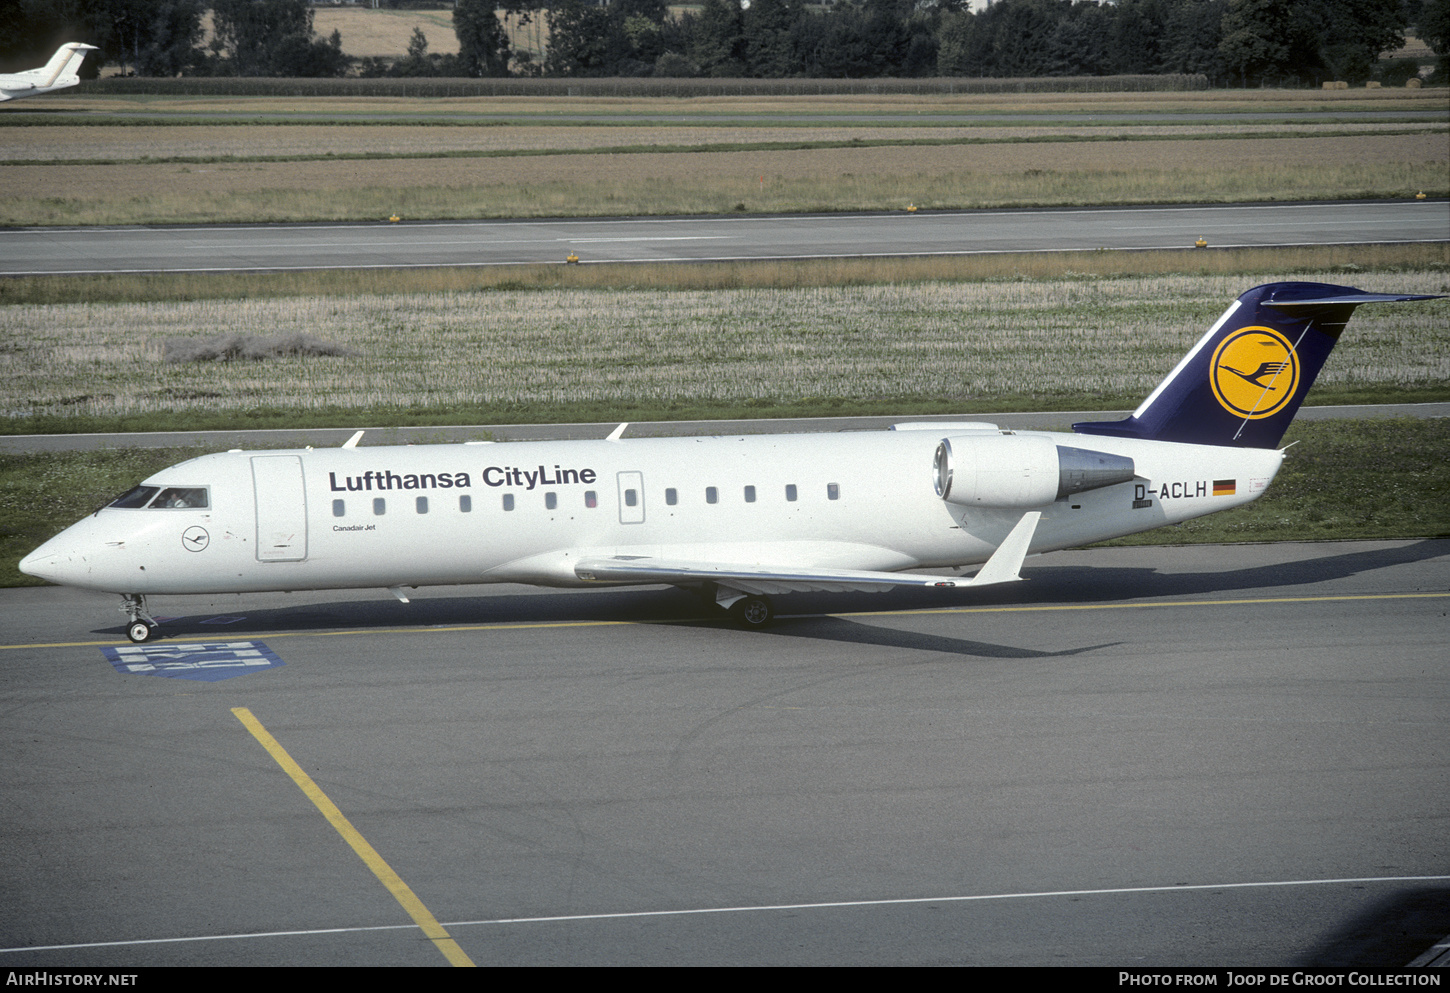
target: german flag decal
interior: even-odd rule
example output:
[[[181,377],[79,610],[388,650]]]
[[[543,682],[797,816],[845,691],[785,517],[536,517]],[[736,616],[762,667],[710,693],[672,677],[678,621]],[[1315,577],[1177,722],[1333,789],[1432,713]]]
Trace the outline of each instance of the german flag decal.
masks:
[[[1214,480],[1213,485],[1213,496],[1220,496],[1235,495],[1236,491],[1236,479],[1227,479],[1225,480]]]

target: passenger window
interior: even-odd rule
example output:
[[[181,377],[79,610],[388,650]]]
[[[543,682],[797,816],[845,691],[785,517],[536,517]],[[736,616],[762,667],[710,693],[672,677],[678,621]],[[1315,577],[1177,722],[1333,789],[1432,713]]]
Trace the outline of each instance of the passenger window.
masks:
[[[464,494],[459,496],[459,508],[460,512],[467,513],[471,512],[471,495]]]
[[[718,502],[718,492],[717,487],[706,487],[706,500],[707,504],[714,504]]]
[[[162,491],[151,505],[152,508],[179,509],[206,509],[208,505],[208,496],[206,488],[198,487],[171,487]]]
[[[425,496],[418,496],[416,499],[416,512],[419,514],[427,514],[429,510],[428,498]]]
[[[756,488],[752,485],[748,485],[744,487],[744,498],[746,503],[753,503],[756,499]]]
[[[667,488],[665,491],[665,500],[666,504],[672,506],[677,505],[678,500],[677,491],[675,488]]]
[[[502,505],[504,511],[512,511],[514,508],[514,495],[511,493],[505,493],[502,497]]]
[[[827,486],[827,491],[828,499],[834,501],[839,499],[840,493],[840,488],[838,483],[829,483]]]
[[[373,511],[376,516],[381,516],[385,514],[386,510],[386,503],[385,498],[373,498]]]
[[[545,492],[545,503],[546,509],[553,510],[557,508],[557,494],[554,492]]]
[[[332,513],[335,518],[340,518],[345,516],[345,501],[341,499],[334,499],[332,502]]]
[[[796,484],[787,484],[785,488],[786,501],[793,502],[797,501],[798,496]]]
[[[158,491],[159,487],[147,486],[137,486],[113,501],[110,506],[118,508],[132,509],[143,507]]]
[[[637,506],[638,500],[637,491],[633,489],[626,489],[624,492],[624,501],[627,506],[632,507]]]
[[[597,492],[591,490],[589,491],[585,491],[584,498],[586,508],[597,508]]]

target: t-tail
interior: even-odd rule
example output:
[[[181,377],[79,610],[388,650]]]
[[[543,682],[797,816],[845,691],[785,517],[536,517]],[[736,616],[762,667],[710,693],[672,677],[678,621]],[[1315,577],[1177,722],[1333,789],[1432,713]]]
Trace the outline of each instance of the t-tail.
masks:
[[[1261,285],[1242,294],[1129,417],[1119,421],[1075,423],[1072,429],[1078,433],[1211,445],[1265,448],[1276,448],[1357,305],[1369,303],[1435,299],[1434,295],[1380,294],[1336,285],[1305,282],[1283,282]]]

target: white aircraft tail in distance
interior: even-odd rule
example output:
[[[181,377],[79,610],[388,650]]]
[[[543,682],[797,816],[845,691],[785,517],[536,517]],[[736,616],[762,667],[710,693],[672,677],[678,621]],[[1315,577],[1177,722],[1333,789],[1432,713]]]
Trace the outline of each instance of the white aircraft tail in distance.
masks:
[[[156,631],[145,596],[383,587],[405,602],[407,587],[504,582],[558,587],[668,583],[700,592],[749,629],[771,621],[774,595],[800,591],[877,591],[903,585],[945,589],[1016,581],[1026,556],[1148,530],[1242,505],[1262,495],[1282,464],[1279,441],[1356,306],[1432,298],[1284,281],[1251,289],[1238,298],[1128,419],[1074,424],[1072,433],[1010,431],[985,422],[902,422],[889,431],[626,439],[623,424],[602,440],[358,447],[356,435],[339,449],[214,453],[166,468],[23,558],[21,571],[61,584],[121,594],[132,641],[147,641]]]
[[[61,46],[43,67],[10,74],[0,74],[0,102],[47,93],[76,86],[79,81],[79,71],[87,52],[99,50],[95,46],[78,43],[68,43]]]

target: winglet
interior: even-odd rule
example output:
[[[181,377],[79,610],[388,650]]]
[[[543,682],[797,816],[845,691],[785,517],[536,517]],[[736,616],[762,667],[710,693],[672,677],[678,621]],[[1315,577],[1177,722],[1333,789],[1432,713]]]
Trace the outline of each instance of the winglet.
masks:
[[[345,449],[355,448],[365,433],[365,429],[358,431],[344,443],[341,447]]]
[[[606,438],[607,441],[619,441],[630,422],[622,422]]]
[[[1019,573],[1042,513],[1032,510],[1024,515],[977,574],[963,585],[986,585],[1021,580]]]

